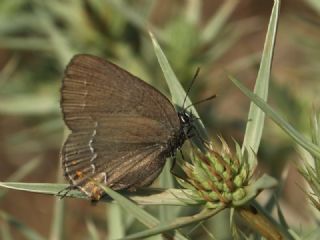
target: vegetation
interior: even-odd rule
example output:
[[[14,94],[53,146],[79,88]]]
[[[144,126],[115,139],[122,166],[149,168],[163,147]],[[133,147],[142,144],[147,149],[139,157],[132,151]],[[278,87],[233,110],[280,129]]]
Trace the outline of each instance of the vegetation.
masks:
[[[1,158],[0,181],[0,239],[128,239],[165,239],[173,236],[177,239],[308,239],[319,239],[320,233],[318,229],[320,202],[320,155],[319,68],[319,34],[318,27],[320,4],[315,0],[305,0],[298,3],[286,3],[280,13],[280,0],[262,4],[254,2],[247,4],[237,0],[213,1],[205,3],[199,0],[180,1],[120,0],[66,0],[48,1],[2,0],[0,4],[0,46],[1,50],[0,95]],[[216,93],[218,99],[192,107],[192,112],[201,117],[199,127],[204,138],[210,139],[210,144],[203,146],[197,142],[183,146],[184,159],[178,159],[177,177],[170,173],[172,161],[168,161],[158,181],[151,187],[132,193],[115,191],[102,185],[108,195],[95,205],[90,204],[83,193],[73,190],[62,200],[54,196],[66,186],[60,169],[59,152],[66,130],[63,123],[59,106],[59,90],[65,66],[75,53],[89,53],[109,59],[171,96],[172,102],[180,108],[197,66],[201,68],[200,74],[191,89],[187,103],[203,99]],[[265,14],[265,18],[257,9],[257,5]],[[254,86],[251,91],[245,85]]]

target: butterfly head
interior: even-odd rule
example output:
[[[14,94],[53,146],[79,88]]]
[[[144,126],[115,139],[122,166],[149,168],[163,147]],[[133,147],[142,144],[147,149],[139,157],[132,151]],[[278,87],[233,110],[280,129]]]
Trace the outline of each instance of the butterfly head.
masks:
[[[190,137],[188,137],[191,130],[192,129],[194,128],[194,119],[195,121],[194,115],[190,112],[189,112],[184,109],[184,110],[178,112],[178,116],[180,121],[181,127],[182,132],[183,132],[187,139],[188,138]]]
[[[192,117],[192,113],[190,113],[186,111],[183,110],[183,111],[178,112],[178,116],[182,125],[188,125],[191,121]]]

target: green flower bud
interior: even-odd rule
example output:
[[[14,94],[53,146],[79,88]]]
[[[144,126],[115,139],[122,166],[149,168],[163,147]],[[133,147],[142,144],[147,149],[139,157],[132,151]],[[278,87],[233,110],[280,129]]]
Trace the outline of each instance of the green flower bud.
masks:
[[[182,167],[187,176],[186,182],[181,180],[179,182],[182,186],[192,190],[192,194],[188,196],[199,202],[202,201],[206,203],[206,207],[213,208],[223,205],[231,205],[235,202],[240,202],[245,199],[247,195],[246,188],[249,182],[249,177],[252,175],[249,169],[246,155],[243,156],[239,146],[236,142],[236,154],[232,154],[230,149],[226,142],[220,137],[221,144],[220,148],[216,146],[209,149],[205,155],[199,150],[195,151],[195,156],[192,160],[192,164],[186,162]]]

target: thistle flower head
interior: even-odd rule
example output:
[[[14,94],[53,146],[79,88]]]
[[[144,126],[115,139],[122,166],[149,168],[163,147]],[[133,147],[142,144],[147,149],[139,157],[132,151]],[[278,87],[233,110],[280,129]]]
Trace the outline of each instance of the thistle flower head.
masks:
[[[259,191],[254,187],[250,186],[250,182],[254,169],[250,169],[246,152],[242,153],[239,145],[235,142],[236,148],[236,153],[233,154],[226,142],[220,137],[221,146],[208,147],[207,153],[203,153],[198,150],[194,150],[194,156],[191,163],[185,162],[182,167],[182,168],[186,175],[186,179],[178,179],[179,183],[184,187],[192,190],[192,194],[189,197],[199,202],[205,202],[208,208],[215,208],[222,205],[235,206],[240,205],[257,195]],[[261,182],[259,186],[261,189]]]

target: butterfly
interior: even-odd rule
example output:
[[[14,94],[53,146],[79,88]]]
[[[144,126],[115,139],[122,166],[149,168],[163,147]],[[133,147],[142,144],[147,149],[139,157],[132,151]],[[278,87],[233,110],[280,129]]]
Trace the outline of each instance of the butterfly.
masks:
[[[177,150],[181,148],[185,141],[191,137],[190,131],[194,128],[193,123],[194,119],[193,115],[184,109],[177,111],[168,98],[155,88],[111,62],[95,56],[84,54],[80,54],[73,57],[66,68],[61,89],[61,107],[64,121],[71,131],[62,148],[60,155],[65,176],[72,188],[78,188],[93,200],[99,200],[104,193],[97,183],[101,183],[115,190],[125,189],[132,191],[151,184],[161,172],[165,164],[166,158],[174,156]]]

